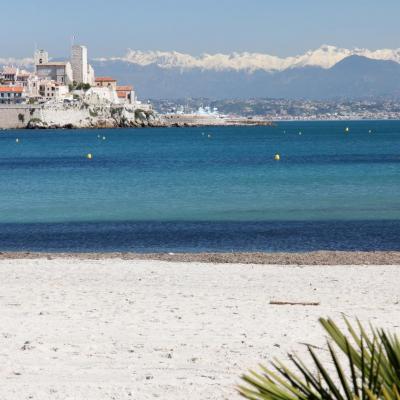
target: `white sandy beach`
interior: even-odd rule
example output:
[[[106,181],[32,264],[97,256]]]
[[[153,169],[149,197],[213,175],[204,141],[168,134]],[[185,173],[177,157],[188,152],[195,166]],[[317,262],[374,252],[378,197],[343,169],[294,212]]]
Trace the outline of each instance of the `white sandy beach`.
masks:
[[[364,321],[400,331],[400,266],[321,266],[299,267],[231,264],[220,265],[192,263],[106,259],[100,261],[56,258],[51,260],[45,259],[0,260],[0,399],[79,399],[92,400],[115,399],[238,399],[235,389],[241,373],[274,356],[283,357],[287,351],[305,352],[305,343],[323,345],[325,339],[317,321],[321,315],[339,319],[342,312],[349,316],[357,316]],[[270,300],[320,302],[319,306],[285,306],[271,305]]]

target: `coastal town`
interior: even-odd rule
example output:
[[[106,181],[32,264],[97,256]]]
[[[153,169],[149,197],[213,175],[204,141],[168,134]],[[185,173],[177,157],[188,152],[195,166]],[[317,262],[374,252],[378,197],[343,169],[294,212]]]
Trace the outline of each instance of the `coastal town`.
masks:
[[[133,86],[127,85],[119,86],[113,77],[96,77],[94,69],[88,62],[88,51],[85,45],[73,45],[71,49],[71,59],[64,61],[52,61],[47,51],[43,50],[36,50],[34,54],[34,71],[29,71],[12,66],[4,66],[0,74],[0,104],[20,104],[24,103],[39,104],[50,101],[57,102],[73,102],[84,92],[86,96],[97,96],[101,100],[117,104],[141,104],[137,100]]]
[[[72,45],[70,60],[54,61],[45,50],[36,50],[34,54],[34,61],[33,70],[29,71],[15,66],[4,66],[0,73],[0,125],[1,129],[14,128],[92,128],[133,127],[157,125],[156,118],[150,104],[139,101],[132,85],[119,85],[115,78],[108,76],[96,76],[94,68],[88,63],[88,50],[86,46],[80,45]]]
[[[82,45],[72,45],[70,60],[58,61],[52,60],[46,50],[36,50],[34,54],[34,63],[32,71],[13,66],[4,66],[0,73],[0,129],[23,128],[39,129],[56,128],[102,128],[125,127],[165,127],[239,125],[270,125],[269,121],[264,118],[254,119],[238,116],[221,115],[217,110],[200,109],[196,112],[185,113],[180,111],[169,113],[156,113],[149,102],[139,101],[132,85],[120,85],[115,78],[108,76],[96,76],[95,71],[88,60],[88,48]]]

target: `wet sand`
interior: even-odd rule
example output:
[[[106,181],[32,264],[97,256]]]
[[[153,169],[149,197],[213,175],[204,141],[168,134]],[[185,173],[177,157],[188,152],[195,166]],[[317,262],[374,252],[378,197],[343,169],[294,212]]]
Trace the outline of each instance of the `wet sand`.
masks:
[[[92,260],[105,260],[110,259],[133,260],[153,260],[177,262],[226,263],[257,264],[292,265],[395,265],[400,264],[400,251],[384,251],[372,252],[350,251],[319,251],[315,252],[293,253],[190,253],[45,253],[23,252],[0,252],[0,260],[17,259],[34,259],[45,258],[50,259],[60,257],[67,259]]]

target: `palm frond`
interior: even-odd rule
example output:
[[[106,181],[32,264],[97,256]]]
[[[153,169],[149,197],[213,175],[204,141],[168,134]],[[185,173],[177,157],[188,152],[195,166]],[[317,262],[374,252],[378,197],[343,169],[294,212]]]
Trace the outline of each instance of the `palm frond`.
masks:
[[[321,323],[331,340],[327,345],[332,366],[326,367],[311,346],[307,346],[312,362],[311,366],[307,366],[302,359],[294,355],[288,355],[294,369],[288,368],[284,363],[277,361],[271,363],[271,368],[262,367],[260,372],[251,371],[242,377],[244,384],[238,387],[239,393],[247,399],[254,400],[400,400],[400,342],[397,336],[382,330],[377,330],[371,327],[369,334],[358,320],[355,328],[344,316],[344,322],[348,332],[347,336],[331,319],[319,319]],[[343,365],[341,358],[347,360],[346,369]]]

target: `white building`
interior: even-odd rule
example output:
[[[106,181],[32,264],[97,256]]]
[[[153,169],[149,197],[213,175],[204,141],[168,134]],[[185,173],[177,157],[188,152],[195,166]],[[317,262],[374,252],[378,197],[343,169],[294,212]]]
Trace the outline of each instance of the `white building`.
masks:
[[[28,80],[35,75],[28,71],[22,70],[18,68],[5,66],[0,72],[0,78],[5,85],[19,86],[28,87]]]
[[[70,85],[73,81],[73,71],[70,62],[54,62],[50,61],[50,62],[39,64],[36,65],[36,72],[39,79],[43,79],[52,80],[62,85]]]
[[[65,96],[69,93],[69,89],[68,86],[60,84],[56,82],[49,80],[43,80],[39,82],[39,96],[48,100],[57,100],[65,98]]]
[[[24,100],[24,90],[22,86],[0,86],[0,104],[19,104],[23,102]]]

